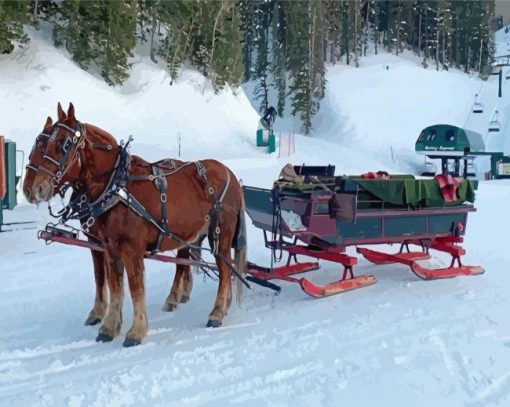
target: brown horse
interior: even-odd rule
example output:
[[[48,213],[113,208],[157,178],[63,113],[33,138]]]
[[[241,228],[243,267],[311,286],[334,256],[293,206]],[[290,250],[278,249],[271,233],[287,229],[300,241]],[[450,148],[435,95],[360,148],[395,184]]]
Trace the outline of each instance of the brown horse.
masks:
[[[109,262],[105,261],[104,252],[91,250],[94,271],[95,283],[95,293],[94,304],[85,321],[84,325],[95,325],[101,322],[106,312],[108,305],[108,288],[106,278],[106,273],[109,267]],[[44,155],[48,141],[52,134],[54,128],[52,118],[48,116],[42,132],[37,137],[29,157],[23,184],[23,190],[27,199],[31,203],[37,203],[36,196],[36,191],[33,190],[34,184],[34,177],[40,169],[44,170],[44,166],[45,162]],[[162,311],[170,312],[176,309],[178,303],[185,303],[189,301],[192,285],[191,267],[184,265],[177,265],[177,276],[172,289],[162,307]],[[72,183],[72,180],[79,177],[79,166],[73,166],[62,178],[62,183]],[[97,225],[93,224],[90,228],[89,232],[84,234],[90,239],[95,239],[98,234]],[[189,253],[187,248],[183,248],[178,251],[177,257],[185,258],[189,258]],[[59,103],[57,110],[63,111]],[[55,187],[53,193],[54,195],[59,189]],[[175,163],[182,163],[176,160]]]
[[[42,131],[37,138],[29,157],[23,184],[23,191],[29,203],[37,203],[35,196],[37,192],[33,191],[34,179],[40,168],[44,168],[43,164],[45,164],[44,155],[48,141],[53,131],[53,121],[51,117],[48,117]],[[94,271],[95,283],[95,293],[94,304],[85,321],[85,325],[96,325],[104,318],[108,304],[108,289],[105,275],[107,268],[105,261],[103,252],[91,250]],[[62,182],[69,182],[79,176],[78,167],[70,169],[68,173],[64,175]],[[97,235],[97,227],[94,225],[89,229],[92,236]],[[57,192],[55,187],[53,194]]]
[[[208,235],[219,272],[219,285],[215,304],[209,316],[208,326],[220,326],[230,306],[232,297],[231,276],[232,266],[231,247],[235,249],[235,269],[242,275],[246,270],[246,242],[243,194],[238,181],[230,170],[216,160],[205,160],[201,162],[153,166],[137,156],[129,157],[110,134],[90,124],[83,125],[76,120],[72,103],[66,115],[59,105],[58,118],[43,154],[44,161],[30,183],[24,182],[25,191],[35,203],[47,201],[53,196],[56,187],[60,187],[66,177],[69,182],[80,181],[84,184],[91,204],[101,203],[87,220],[86,227],[94,227],[105,248],[105,260],[108,265],[107,277],[110,294],[110,302],[106,316],[99,331],[97,341],[110,341],[119,334],[122,321],[121,313],[123,297],[123,270],[125,266],[134,310],[133,323],[126,336],[124,346],[139,345],[148,332],[145,308],[144,272],[143,259],[148,250],[155,247],[162,251],[179,249],[178,256],[189,257],[189,247]],[[177,267],[171,292],[165,303],[166,310],[173,310],[178,303],[188,298],[191,287],[191,274],[188,267]],[[240,293],[241,285],[240,278],[237,285]]]

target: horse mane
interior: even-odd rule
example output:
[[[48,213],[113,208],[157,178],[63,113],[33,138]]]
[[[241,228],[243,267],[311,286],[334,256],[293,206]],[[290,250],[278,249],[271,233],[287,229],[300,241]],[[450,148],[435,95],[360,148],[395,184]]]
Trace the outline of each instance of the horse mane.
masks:
[[[85,124],[87,131],[92,131],[94,136],[96,140],[93,141],[103,144],[109,144],[115,146],[119,145],[115,137],[108,132],[96,126],[87,123]],[[140,157],[136,155],[131,155],[132,163],[132,167],[140,166],[145,167],[150,166],[150,163]]]
[[[118,146],[118,143],[114,136],[109,133],[106,131],[96,126],[87,123],[86,125],[85,123],[86,130],[87,132],[92,131],[93,134],[98,138],[98,142],[106,144],[110,144],[114,146]]]

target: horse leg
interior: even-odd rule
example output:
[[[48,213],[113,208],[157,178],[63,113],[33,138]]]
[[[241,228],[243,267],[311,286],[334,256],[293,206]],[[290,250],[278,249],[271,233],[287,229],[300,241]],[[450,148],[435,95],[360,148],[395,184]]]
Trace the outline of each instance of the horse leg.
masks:
[[[165,301],[161,311],[170,312],[174,311],[179,303],[189,301],[189,294],[190,290],[186,292],[187,285],[186,280],[189,280],[191,272],[190,270],[190,266],[181,265],[177,265],[173,283],[170,292]],[[185,248],[180,248],[177,253],[177,258],[189,259],[189,249]]]
[[[223,259],[219,256],[215,256],[219,274],[219,282],[216,300],[213,309],[209,315],[209,319],[207,323],[207,327],[218,327],[222,325],[222,319],[226,316],[232,300],[231,272],[229,267],[232,263],[231,252],[230,254],[231,239],[220,238],[220,244],[219,253],[222,255]]]
[[[124,267],[122,261],[118,258],[105,254],[104,256],[106,268],[106,275],[108,282],[108,286],[110,293],[110,301],[107,313],[102,325],[101,325],[96,341],[101,342],[107,342],[111,341],[119,334],[122,323],[123,286],[123,275]]]
[[[193,284],[191,266],[177,265],[174,279],[171,290],[164,303],[161,311],[170,312],[174,311],[179,303],[186,303],[189,301]],[[177,258],[190,259],[190,254],[189,249],[185,248],[178,249]]]
[[[143,255],[138,255],[130,250],[123,250],[122,258],[126,269],[133,307],[133,320],[132,325],[126,335],[123,346],[128,347],[140,345],[147,334],[147,319],[145,307],[144,269]]]
[[[94,304],[85,322],[85,325],[95,325],[101,322],[105,314],[107,306],[107,287],[105,275],[108,266],[104,264],[105,258],[103,252],[91,250],[93,262],[96,292]]]

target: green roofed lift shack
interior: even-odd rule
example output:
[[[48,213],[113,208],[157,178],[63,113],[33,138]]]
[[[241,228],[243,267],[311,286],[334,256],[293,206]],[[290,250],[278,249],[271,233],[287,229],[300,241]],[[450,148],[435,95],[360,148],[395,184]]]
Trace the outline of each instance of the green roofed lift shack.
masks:
[[[424,155],[431,159],[441,159],[441,173],[466,178],[470,174],[468,170],[470,166],[468,162],[473,160],[478,156],[490,156],[491,166],[491,178],[510,178],[510,157],[504,156],[503,152],[486,152],[482,136],[476,132],[451,125],[441,124],[426,127],[420,134],[415,145],[415,150],[417,154]],[[461,169],[461,161],[463,161],[462,172]],[[453,166],[449,165],[453,162]]]

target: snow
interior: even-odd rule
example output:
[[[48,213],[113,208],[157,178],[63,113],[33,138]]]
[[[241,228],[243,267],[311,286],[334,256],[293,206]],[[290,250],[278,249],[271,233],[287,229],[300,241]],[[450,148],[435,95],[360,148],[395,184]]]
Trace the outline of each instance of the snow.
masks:
[[[480,182],[476,205],[478,211],[470,215],[465,242],[467,264],[481,265],[488,271],[480,276],[421,282],[402,265],[374,266],[360,259],[356,273],[376,275],[378,282],[372,286],[319,300],[309,298],[296,286],[284,282],[279,297],[259,286],[246,291],[241,307],[233,306],[221,329],[204,328],[215,297],[217,283],[196,275],[191,301],[170,314],[159,311],[173,279],[173,267],[153,261],[146,261],[146,302],[150,331],[142,346],[122,349],[122,338],[130,324],[132,310],[127,289],[123,312],[124,322],[120,338],[106,344],[95,343],[97,328],[82,326],[93,300],[94,288],[90,253],[83,249],[54,244],[47,247],[36,238],[36,229],[22,229],[0,234],[0,274],[2,281],[0,308],[0,405],[18,406],[189,405],[308,406],[365,405],[420,406],[505,406],[510,404],[510,320],[508,235],[510,220],[506,213],[510,196],[510,181]],[[361,68],[333,67],[328,72],[328,92],[314,123],[315,137],[296,136],[296,155],[281,160],[254,147],[258,116],[250,103],[249,85],[235,95],[229,90],[214,94],[197,73],[188,70],[170,87],[168,75],[142,57],[135,61],[132,78],[120,89],[110,88],[99,79],[78,69],[63,52],[55,51],[45,38],[35,37],[29,50],[0,58],[0,130],[28,152],[47,115],[55,117],[57,101],[74,101],[78,118],[108,130],[119,139],[135,135],[132,152],[151,159],[177,155],[177,135],[181,133],[183,159],[213,157],[223,160],[246,185],[270,187],[285,163],[336,164],[338,174],[372,171],[410,172],[423,160],[413,152],[417,134],[427,125],[440,122],[462,125],[469,115],[474,94],[483,83],[460,73],[423,70],[413,58],[382,55],[365,58]],[[46,208],[27,205],[21,197],[17,210],[4,212],[6,222],[34,220],[39,229],[49,220]],[[270,262],[260,231],[249,224],[249,259],[266,266]],[[338,266],[322,261],[321,272],[311,276],[314,281],[324,282],[339,278]],[[289,117],[276,123],[280,131],[297,130]],[[487,91],[484,103],[495,103]],[[444,263],[447,259],[440,256],[435,262]]]

